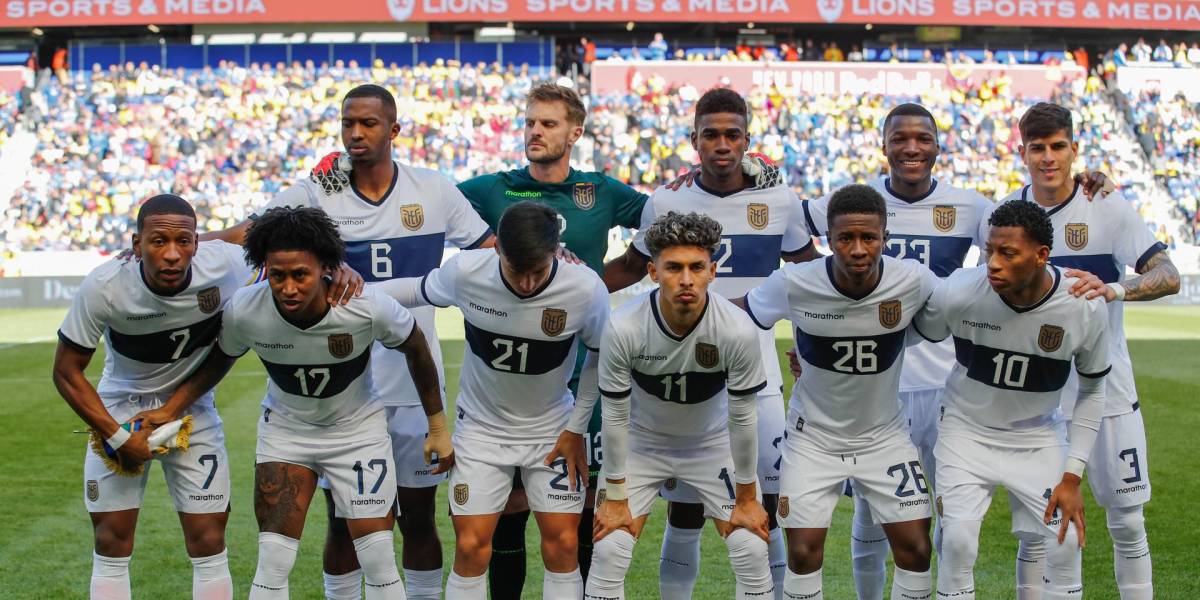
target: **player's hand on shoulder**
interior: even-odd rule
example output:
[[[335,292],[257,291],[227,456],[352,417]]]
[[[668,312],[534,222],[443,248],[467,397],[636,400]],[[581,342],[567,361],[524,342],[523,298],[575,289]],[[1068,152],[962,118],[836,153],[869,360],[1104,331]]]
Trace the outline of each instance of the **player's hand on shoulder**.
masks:
[[[310,172],[309,176],[310,180],[320,186],[325,196],[330,196],[343,190],[350,186],[350,174],[352,170],[352,164],[348,156],[341,152],[333,152],[324,156]]]
[[[343,263],[329,276],[333,279],[329,283],[328,290],[329,294],[327,300],[332,307],[348,304],[353,297],[361,296],[365,283],[363,277],[354,269]]]
[[[611,500],[606,498],[598,504],[594,512],[593,533],[593,540],[597,542],[618,529],[624,529],[632,533],[633,521],[627,499],[621,500]]]
[[[1064,276],[1078,278],[1069,291],[1074,297],[1085,297],[1088,301],[1101,296],[1108,302],[1113,301],[1116,296],[1114,291],[1097,276],[1087,271],[1075,269],[1064,269]]]
[[[122,250],[115,255],[114,258],[124,263],[126,263],[132,260],[137,261],[141,259],[135,254],[134,250],[130,247]]]
[[[1111,193],[1116,190],[1115,184],[1109,179],[1105,173],[1098,171],[1091,171],[1089,172],[1076,174],[1074,178],[1075,183],[1082,186],[1086,197],[1091,201],[1095,199],[1097,194],[1106,195]]]
[[[737,499],[730,517],[730,524],[734,529],[742,528],[767,541],[769,536],[768,527],[768,515],[760,502],[756,498]]]
[[[574,492],[586,487],[585,476],[588,472],[588,463],[583,436],[573,432],[564,430],[559,436],[554,446],[544,460],[544,465],[549,466],[561,457],[566,463],[570,490]]]
[[[583,261],[578,256],[563,245],[560,244],[555,254],[556,258],[574,264],[583,264]]]
[[[665,185],[666,188],[672,191],[676,191],[685,186],[690,187],[693,183],[700,172],[700,165],[690,165],[682,167],[675,179]]]
[[[753,189],[764,189],[774,187],[782,184],[781,172],[777,165],[765,154],[754,152],[748,152],[743,155],[741,166],[744,174],[753,180]]]
[[[795,349],[791,349],[785,352],[788,358],[789,370],[795,379],[799,379],[802,373],[802,367],[798,359],[797,354]]]
[[[1053,517],[1061,517],[1058,536],[1058,544],[1063,543],[1070,523],[1075,523],[1076,531],[1080,548],[1085,547],[1085,529],[1084,506],[1080,483],[1081,479],[1076,475],[1069,473],[1064,473],[1062,480],[1054,489],[1048,501],[1044,516],[1044,523],[1050,525]]]

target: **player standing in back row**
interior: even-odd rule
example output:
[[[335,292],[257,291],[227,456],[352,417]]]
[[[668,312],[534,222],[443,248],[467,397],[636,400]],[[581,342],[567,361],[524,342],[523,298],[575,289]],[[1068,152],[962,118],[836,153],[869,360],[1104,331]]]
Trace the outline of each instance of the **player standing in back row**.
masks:
[[[642,212],[642,229],[670,211],[703,213],[721,223],[723,231],[719,249],[714,256],[717,276],[710,289],[726,298],[739,298],[764,281],[779,265],[781,259],[794,263],[802,258],[800,251],[810,245],[799,198],[786,186],[759,188],[741,167],[748,144],[749,109],[743,98],[732,90],[719,88],[706,92],[696,104],[694,130],[690,139],[700,158],[701,170],[692,187],[658,187]],[[775,501],[779,488],[780,444],[783,439],[784,417],[781,376],[773,332],[758,332],[767,386],[758,396],[758,473],[764,506],[771,517],[770,538],[770,561],[777,594],[781,594],[785,563],[784,537],[774,521]],[[663,496],[672,502],[660,561],[660,594],[670,600],[690,598],[699,571],[700,529],[703,525],[703,510],[694,495],[668,481]],[[625,255],[610,265],[636,281],[645,273],[649,252],[641,230]]]
[[[422,276],[440,265],[446,243],[465,249],[493,246],[495,237],[451,181],[437,171],[409,166],[393,159],[393,140],[399,133],[395,98],[382,86],[366,84],[355,87],[346,94],[341,105],[341,139],[346,152],[327,155],[309,177],[278,193],[259,213],[279,206],[315,206],[324,209],[334,220],[346,245],[346,263],[371,284],[398,278]],[[426,435],[419,397],[403,357],[378,347],[371,359],[373,391],[385,405],[394,456],[399,514],[396,521],[404,541],[402,557],[406,591],[413,600],[437,599],[441,594],[443,561],[435,521],[436,488],[445,477],[424,463],[421,451]],[[328,526],[323,564],[326,597],[332,600],[354,600],[360,597],[362,576],[345,523],[326,488]],[[426,338],[443,382],[442,357],[435,328],[433,307],[416,307],[411,311]],[[252,220],[217,235],[237,244]]]
[[[1149,301],[1179,292],[1179,276],[1162,243],[1158,241],[1129,201],[1119,192],[1110,192],[1087,203],[1079,186],[1071,180],[1071,168],[1078,151],[1070,110],[1056,104],[1038,103],[1019,120],[1023,144],[1019,148],[1032,182],[1005,199],[1034,201],[1046,211],[1054,228],[1054,247],[1050,254],[1051,263],[1060,267],[1087,270],[1109,285],[1103,294],[1108,303],[1110,359],[1113,367],[1107,381],[1106,405],[1098,439],[1089,459],[1089,483],[1097,503],[1105,508],[1109,533],[1113,541],[1114,571],[1122,600],[1150,600],[1153,596],[1151,559],[1142,510],[1151,497],[1145,429],[1134,383],[1131,361],[1124,334],[1122,301]],[[1021,541],[1016,568],[1018,600],[1040,600],[1046,551],[1039,537]],[[1071,378],[1062,398],[1065,411],[1070,414],[1076,380]],[[1125,280],[1125,269],[1132,268],[1139,276]]]

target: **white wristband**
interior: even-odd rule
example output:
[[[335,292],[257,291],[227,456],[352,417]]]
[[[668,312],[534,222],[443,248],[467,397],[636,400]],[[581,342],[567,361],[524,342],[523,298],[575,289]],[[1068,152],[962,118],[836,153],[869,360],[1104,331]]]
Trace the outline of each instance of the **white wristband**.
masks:
[[[119,426],[116,432],[106,440],[106,444],[114,451],[121,447],[131,436],[131,433],[123,427]]]
[[[606,480],[605,495],[605,499],[610,500],[619,501],[628,499],[627,488],[626,482],[614,483]]]
[[[1070,473],[1078,477],[1082,478],[1086,465],[1084,461],[1074,457],[1068,457],[1064,470],[1065,473]]]
[[[1107,287],[1113,291],[1115,295],[1114,301],[1124,301],[1126,294],[1126,288],[1117,282],[1107,284]]]

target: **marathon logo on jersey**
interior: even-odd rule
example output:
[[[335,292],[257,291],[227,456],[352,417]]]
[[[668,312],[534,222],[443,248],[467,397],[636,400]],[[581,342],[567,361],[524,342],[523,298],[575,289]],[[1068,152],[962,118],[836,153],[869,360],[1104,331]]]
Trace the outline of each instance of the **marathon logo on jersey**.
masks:
[[[550,337],[554,337],[562,333],[565,328],[567,321],[567,311],[560,309],[548,308],[543,310],[541,324],[541,328],[544,334]]]
[[[424,222],[423,206],[419,204],[409,204],[400,206],[401,220],[403,225],[411,231],[415,231],[421,228]]]
[[[789,498],[786,496],[780,496],[777,510],[779,518],[787,518],[790,513],[790,509]]]
[[[939,205],[934,207],[933,212],[933,225],[938,231],[943,233],[951,231],[954,227],[956,222],[956,207],[952,206]]]
[[[1062,327],[1051,325],[1042,325],[1039,333],[1038,342],[1040,348],[1046,352],[1053,352],[1057,350],[1061,347],[1064,337],[1065,332]]]
[[[332,334],[327,337],[328,349],[331,355],[335,358],[346,358],[353,352],[353,335],[348,333],[342,333],[340,334]]]
[[[769,205],[760,203],[751,203],[747,205],[747,222],[753,229],[760,230],[765,229],[769,222]]]
[[[1085,223],[1070,223],[1065,226],[1064,236],[1067,246],[1073,250],[1078,251],[1086,247],[1088,240],[1088,225]]]
[[[221,306],[221,295],[219,287],[213,286],[200,291],[197,295],[197,300],[200,310],[205,314],[210,314],[216,311]]]
[[[469,485],[464,483],[462,484],[458,484],[454,486],[453,495],[456,503],[461,506],[466,504],[469,498]]]
[[[573,199],[577,207],[582,210],[590,210],[595,204],[596,195],[595,190],[595,185],[591,183],[575,183],[573,190]]]
[[[713,368],[719,363],[719,350],[715,345],[704,343],[698,343],[695,348],[695,358],[697,363],[704,368]]]
[[[99,497],[99,488],[97,480],[87,480],[86,485],[86,495],[88,500],[92,502],[98,501]]]
[[[883,302],[878,306],[879,316],[879,321],[882,326],[889,329],[896,327],[901,320],[902,312],[902,305],[901,300],[896,299]]]

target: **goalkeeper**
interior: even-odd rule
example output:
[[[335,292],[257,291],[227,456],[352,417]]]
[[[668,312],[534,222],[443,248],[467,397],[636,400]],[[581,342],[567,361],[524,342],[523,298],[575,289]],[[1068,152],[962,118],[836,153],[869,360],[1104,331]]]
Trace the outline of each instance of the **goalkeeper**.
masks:
[[[603,262],[608,249],[609,231],[615,227],[637,228],[647,196],[602,173],[580,171],[570,167],[571,149],[583,134],[586,109],[574,89],[548,83],[534,86],[526,98],[524,141],[528,167],[475,177],[458,186],[482,218],[495,230],[501,214],[510,205],[527,199],[553,207],[560,215],[561,238],[566,248],[603,277],[610,292],[628,287],[645,276],[644,262],[639,272],[630,276],[621,264],[605,266]],[[516,485],[493,536],[493,555],[488,573],[492,600],[519,599],[523,592],[526,564],[525,529],[530,513],[523,489]],[[584,580],[591,562],[591,524],[595,485],[602,456],[599,411],[594,414],[586,439],[590,475],[587,498],[579,527],[579,564]],[[336,157],[327,156],[314,171],[313,179],[335,189],[348,178]],[[778,170],[760,155],[751,155],[742,168],[757,181],[778,179]],[[670,185],[677,186],[689,177],[685,174]],[[580,365],[570,387],[575,390]]]
[[[59,331],[52,379],[61,395],[93,432],[94,440],[84,457],[84,503],[93,523],[95,539],[90,595],[91,599],[120,600],[131,598],[129,571],[135,527],[149,473],[143,464],[152,458],[151,427],[139,427],[134,415],[161,407],[178,385],[205,359],[218,335],[224,303],[254,275],[238,246],[219,241],[197,242],[195,210],[179,196],[164,194],[149,199],[140,207],[132,242],[136,261],[109,260],[86,276]],[[157,455],[182,525],[186,550],[193,564],[193,598],[211,600],[233,597],[224,539],[230,501],[230,478],[222,424],[210,393],[191,406],[183,415],[191,427],[190,435],[172,435],[175,450]],[[84,374],[102,337],[106,338],[105,366],[98,385],[94,389]]]

